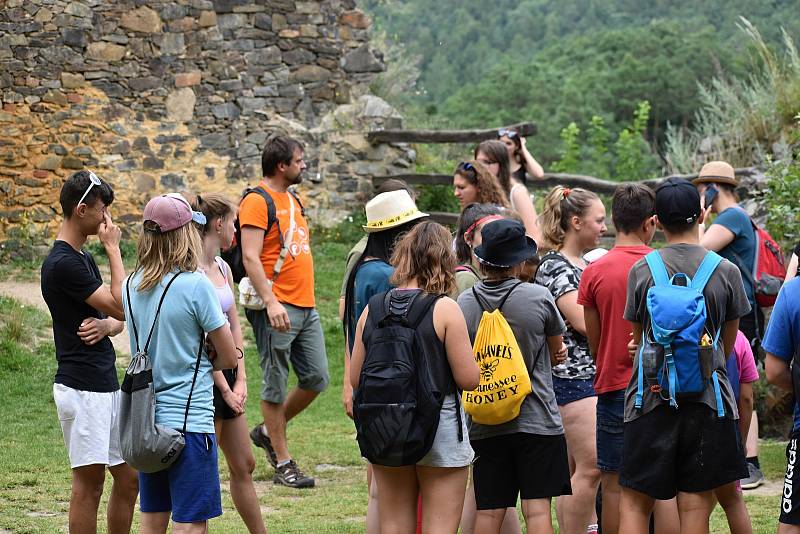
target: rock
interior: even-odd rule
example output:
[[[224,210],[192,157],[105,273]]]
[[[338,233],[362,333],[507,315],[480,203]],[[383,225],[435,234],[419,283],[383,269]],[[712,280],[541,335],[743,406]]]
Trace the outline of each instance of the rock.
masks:
[[[179,190],[185,188],[185,182],[183,177],[177,174],[173,173],[169,173],[161,176],[160,181],[161,185],[167,189],[172,190]]]
[[[214,117],[218,119],[230,119],[232,120],[238,118],[240,115],[240,111],[237,105],[231,102],[227,102],[227,103],[216,105],[211,108],[211,111]]]
[[[181,55],[185,50],[185,46],[184,35],[181,33],[169,33],[163,35],[160,40],[159,48],[163,55]]]
[[[151,194],[155,188],[155,182],[154,178],[150,175],[142,173],[135,173],[134,177],[134,181],[135,187],[137,192],[141,194]]]
[[[83,162],[80,158],[72,156],[65,156],[62,161],[61,168],[68,169],[75,169],[79,170],[84,168]]]
[[[243,6],[244,5],[249,4],[251,0],[213,0],[214,10],[218,13],[231,13],[235,7]]]
[[[87,36],[85,31],[73,28],[63,28],[61,32],[63,40],[66,45],[80,48],[84,48],[87,43]]]
[[[271,20],[272,24],[271,29],[276,32],[282,30],[286,29],[288,27],[288,23],[287,19],[285,15],[275,13],[272,15]]]
[[[187,15],[187,8],[183,6],[179,5],[175,3],[171,3],[164,6],[160,11],[160,15],[163,20],[174,20],[179,19]]]
[[[277,65],[281,63],[282,54],[279,48],[275,46],[270,46],[265,48],[245,53],[244,55],[248,65]]]
[[[46,92],[42,98],[43,102],[64,106],[68,104],[68,102],[65,94],[60,91],[55,90],[51,90]]]
[[[133,78],[128,81],[128,86],[134,91],[139,92],[148,91],[159,87],[162,85],[162,81],[160,78],[152,76],[146,76],[148,77]]]
[[[124,155],[128,154],[130,152],[131,148],[129,141],[123,139],[118,142],[112,147],[111,152],[114,153]]]
[[[83,75],[79,73],[71,73],[62,71],[60,78],[62,87],[66,89],[73,89],[83,87],[85,84],[85,79]]]
[[[190,31],[195,30],[197,26],[197,20],[191,17],[186,17],[170,22],[168,27],[170,32],[174,32],[178,33]]]
[[[200,137],[201,147],[207,149],[220,149],[225,148],[229,146],[230,140],[228,134],[224,133],[212,133]]]
[[[266,99],[262,98],[253,98],[244,97],[236,99],[241,107],[243,115],[250,115],[257,111],[265,110],[266,106]]]
[[[192,72],[181,73],[175,75],[175,86],[179,88],[192,86],[199,85],[201,81],[201,71],[190,71]]]
[[[43,23],[51,21],[53,17],[53,14],[47,7],[43,7],[39,9],[34,17],[34,21]]]
[[[232,92],[241,90],[243,88],[243,84],[241,80],[236,79],[234,80],[224,80],[219,83],[219,88],[223,91],[228,91]]]
[[[253,88],[254,95],[258,97],[274,97],[282,95],[274,86],[257,86]]]
[[[366,43],[360,47],[346,54],[342,59],[342,66],[345,71],[357,73],[360,72],[380,72],[384,70],[384,64],[379,60],[375,56]]]
[[[352,10],[344,12],[340,15],[339,20],[340,24],[346,25],[358,29],[366,29],[370,27],[371,21],[369,17],[359,10]]]
[[[217,25],[217,14],[213,11],[202,11],[199,17],[198,21],[199,27],[208,27]]]
[[[284,63],[289,65],[302,64],[308,64],[313,63],[316,58],[315,54],[299,47],[298,49],[283,52],[282,56]]]
[[[375,118],[381,118],[398,117],[400,116],[394,108],[382,99],[373,95],[364,95],[359,99],[359,103],[363,106],[359,114],[360,117]]]
[[[257,13],[254,18],[254,27],[259,29],[266,30],[273,30],[272,16],[264,13]]]
[[[82,18],[92,18],[92,12],[91,8],[81,3],[77,2],[72,2],[68,4],[65,10],[67,14]]]
[[[144,158],[142,163],[145,170],[152,170],[163,169],[165,164],[163,160],[158,158],[154,156],[148,156]]]
[[[127,12],[122,15],[121,24],[123,27],[136,32],[145,33],[161,33],[162,29],[162,22],[159,14],[155,11],[145,6]]]
[[[297,13],[304,14],[308,14],[319,13],[321,6],[320,7],[321,2],[315,1],[299,1],[295,3],[295,9]]]
[[[138,151],[143,152],[150,152],[151,149],[148,137],[140,136],[134,139],[133,148]]]
[[[193,116],[196,99],[194,91],[189,87],[179,89],[170,93],[166,100],[166,104],[167,116],[169,120],[177,122],[190,122]]]
[[[126,47],[106,42],[93,42],[88,45],[87,50],[87,58],[98,60],[112,62],[116,62],[121,60],[125,56],[127,49]]]
[[[37,164],[35,168],[46,170],[56,170],[60,168],[62,164],[62,158],[56,155],[52,155],[46,157]]]
[[[243,27],[247,25],[248,19],[247,15],[243,14],[224,14],[217,17],[217,24],[221,30],[231,30]]]
[[[331,77],[332,73],[328,70],[322,67],[315,65],[303,65],[290,74],[290,81],[303,83],[310,82],[315,82],[327,80]]]
[[[318,37],[319,33],[316,25],[304,24],[300,26],[299,33],[301,37]]]
[[[296,30],[286,29],[282,29],[284,30],[280,30],[279,35],[280,37],[288,39],[292,39],[300,37],[300,32]]]

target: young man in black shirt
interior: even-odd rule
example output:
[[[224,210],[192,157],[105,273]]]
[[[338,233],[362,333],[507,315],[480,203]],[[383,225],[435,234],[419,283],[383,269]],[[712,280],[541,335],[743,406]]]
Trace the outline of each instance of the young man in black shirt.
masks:
[[[138,489],[137,473],[121,458],[118,427],[119,385],[115,368],[115,353],[109,337],[122,332],[124,316],[122,305],[121,284],[125,275],[119,245],[121,234],[106,210],[114,198],[112,187],[89,171],[79,171],[66,180],[61,190],[60,199],[64,219],[55,242],[41,269],[41,290],[51,313],[58,366],[53,387],[53,394],[72,469],[72,486],[69,515],[69,532],[95,533],[97,529],[97,512],[103,489],[106,465],[114,478],[107,514],[108,533],[129,533]],[[92,255],[82,247],[90,235],[98,235],[109,259],[111,271],[111,288],[104,285]]]

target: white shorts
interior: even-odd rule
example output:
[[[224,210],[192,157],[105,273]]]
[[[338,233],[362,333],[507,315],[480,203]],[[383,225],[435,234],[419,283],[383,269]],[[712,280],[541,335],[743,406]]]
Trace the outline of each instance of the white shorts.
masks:
[[[53,395],[67,450],[69,455],[71,468],[97,464],[112,466],[124,463],[120,450],[118,418],[119,413],[120,391],[108,392],[96,392],[77,390],[55,382],[53,386]]]

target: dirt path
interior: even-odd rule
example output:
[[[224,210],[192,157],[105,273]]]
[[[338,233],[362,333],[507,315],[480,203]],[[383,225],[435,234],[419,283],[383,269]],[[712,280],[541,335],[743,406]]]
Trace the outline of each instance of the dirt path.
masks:
[[[34,306],[48,313],[50,313],[41,294],[40,286],[38,282],[26,281],[2,281],[0,284],[0,295],[13,298],[27,305]],[[111,338],[118,356],[129,358],[130,354],[129,340],[127,329],[123,329],[122,333],[112,338]]]

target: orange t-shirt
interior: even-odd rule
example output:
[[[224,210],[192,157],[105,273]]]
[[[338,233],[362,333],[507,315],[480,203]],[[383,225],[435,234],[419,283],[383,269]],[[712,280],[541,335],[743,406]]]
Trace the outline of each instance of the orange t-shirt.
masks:
[[[288,239],[290,227],[290,201],[294,207],[294,217],[295,227],[291,243],[287,242],[288,248],[284,263],[277,279],[272,286],[273,293],[280,302],[307,308],[315,306],[313,261],[310,248],[310,235],[307,222],[302,215],[300,206],[290,193],[272,191],[263,181],[259,184],[273,199],[280,228],[284,235],[284,240]],[[251,226],[267,230],[268,220],[266,201],[258,194],[250,194],[241,203],[238,214],[240,226]],[[260,258],[267,278],[272,280],[274,266],[279,254],[281,246],[278,231],[278,224],[274,223],[265,237]]]

